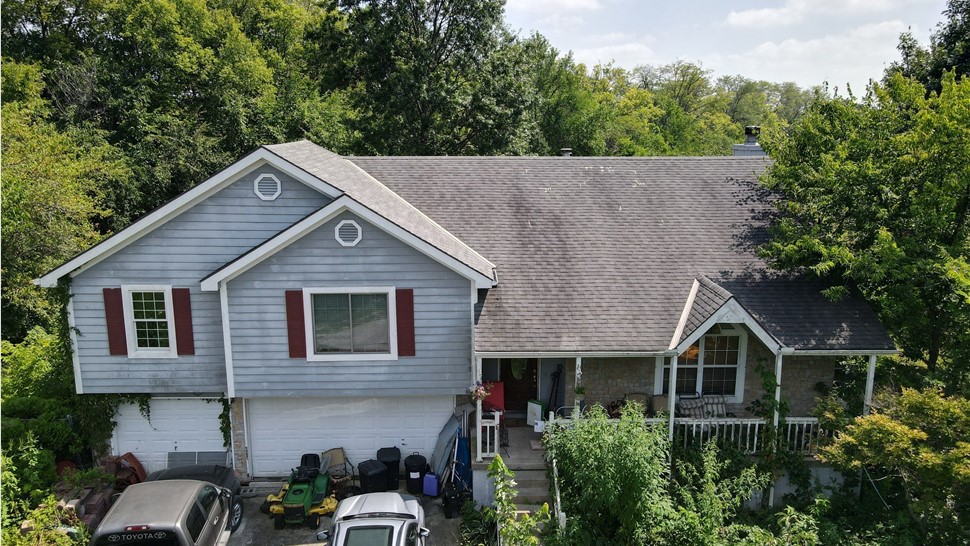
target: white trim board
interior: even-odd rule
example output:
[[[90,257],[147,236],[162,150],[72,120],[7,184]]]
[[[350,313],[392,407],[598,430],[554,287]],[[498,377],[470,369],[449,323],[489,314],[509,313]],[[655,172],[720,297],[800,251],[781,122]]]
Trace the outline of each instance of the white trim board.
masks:
[[[782,345],[762,327],[758,321],[732,296],[702,324],[677,345],[673,347],[678,355],[682,353],[716,324],[720,323],[743,324],[774,354],[778,353]]]
[[[241,177],[265,165],[271,166],[285,173],[300,182],[330,197],[336,197],[344,194],[339,189],[313,176],[262,146],[218,173],[141,218],[126,228],[33,281],[41,287],[55,287],[60,278],[69,274],[73,276],[95,265],[216,192],[234,183]]]
[[[492,279],[479,273],[472,268],[376,213],[347,195],[342,195],[329,204],[307,217],[208,276],[201,281],[201,291],[218,291],[219,284],[228,282],[315,230],[338,215],[346,211],[354,214],[462,276],[474,282],[477,288],[491,288],[494,284]]]

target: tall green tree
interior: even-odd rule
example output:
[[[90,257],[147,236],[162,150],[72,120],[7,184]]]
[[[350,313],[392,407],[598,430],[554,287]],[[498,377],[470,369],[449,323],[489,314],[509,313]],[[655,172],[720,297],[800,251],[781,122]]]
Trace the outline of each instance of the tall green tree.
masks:
[[[527,71],[531,78],[535,96],[531,103],[531,123],[534,127],[528,147],[528,152],[543,155],[555,155],[563,148],[571,148],[575,154],[585,156],[600,155],[604,154],[597,131],[602,124],[600,111],[583,65],[574,63],[571,54],[563,55],[549,43],[545,37],[536,33],[523,41]]]
[[[131,172],[125,159],[118,149],[104,142],[97,132],[74,129],[63,131],[50,122],[48,104],[39,97],[43,87],[38,67],[9,61],[3,63],[2,150],[2,246],[2,327],[4,339],[21,340],[32,325],[39,324],[49,327],[56,322],[61,311],[59,302],[46,291],[32,285],[32,280],[98,241],[101,236],[97,227],[111,214],[104,206],[105,188],[125,186],[131,181]]]
[[[930,91],[941,92],[944,73],[953,70],[958,77],[970,74],[970,0],[948,0],[946,9],[942,12],[946,19],[938,24],[936,30],[931,34],[929,46],[921,45],[911,32],[904,33],[900,38],[898,46],[902,59],[891,64],[886,72],[886,80],[897,72],[921,82]]]
[[[342,0],[339,5],[347,17],[347,29],[341,54],[353,59],[348,76],[360,114],[360,129],[368,153],[433,155],[442,154],[504,154],[521,152],[527,139],[524,124],[533,92],[527,85],[530,80],[525,71],[524,53],[517,40],[504,29],[502,16],[503,0],[417,0],[406,2],[394,0]]]
[[[762,249],[774,266],[786,269],[804,269],[837,283],[828,295],[839,297],[854,285],[873,305],[906,357],[923,362],[934,377],[946,380],[951,391],[966,385],[970,342],[970,274],[968,232],[970,208],[970,79],[958,80],[951,71],[943,78],[941,94],[927,97],[921,83],[894,74],[885,85],[876,85],[863,102],[840,98],[819,101],[792,128],[789,138],[767,143],[774,160],[763,181],[786,196],[778,205],[781,216],[772,242]]]

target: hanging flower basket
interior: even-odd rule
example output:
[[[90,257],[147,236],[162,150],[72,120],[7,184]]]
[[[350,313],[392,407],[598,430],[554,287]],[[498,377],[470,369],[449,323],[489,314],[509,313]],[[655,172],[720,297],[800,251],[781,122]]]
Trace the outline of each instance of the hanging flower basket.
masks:
[[[472,399],[476,401],[484,401],[491,393],[492,383],[486,383],[476,382],[475,384],[469,387],[468,392]]]

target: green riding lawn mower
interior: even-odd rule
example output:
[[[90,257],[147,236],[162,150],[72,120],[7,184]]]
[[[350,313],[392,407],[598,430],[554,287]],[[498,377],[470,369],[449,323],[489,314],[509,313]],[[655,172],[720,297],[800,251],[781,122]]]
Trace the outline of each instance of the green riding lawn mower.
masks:
[[[274,518],[274,528],[281,529],[287,524],[305,524],[311,528],[318,528],[320,517],[331,513],[335,510],[338,503],[335,496],[328,495],[331,482],[331,476],[326,467],[322,467],[319,454],[312,453],[303,455],[300,466],[292,470],[288,480],[276,495],[268,495],[266,500],[259,509]]]

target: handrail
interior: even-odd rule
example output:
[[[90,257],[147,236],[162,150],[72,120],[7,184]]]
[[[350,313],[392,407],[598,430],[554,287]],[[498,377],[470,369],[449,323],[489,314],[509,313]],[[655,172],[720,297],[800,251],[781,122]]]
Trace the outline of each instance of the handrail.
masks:
[[[553,456],[552,461],[554,490],[555,494],[554,505],[554,510],[560,530],[565,530],[566,524],[566,514],[562,510],[559,485],[559,480],[556,460]]]

